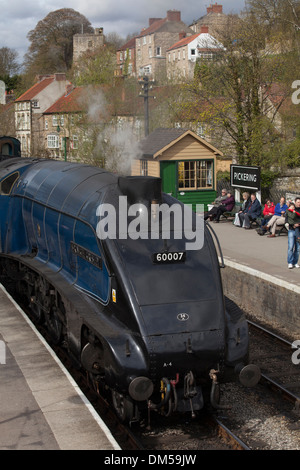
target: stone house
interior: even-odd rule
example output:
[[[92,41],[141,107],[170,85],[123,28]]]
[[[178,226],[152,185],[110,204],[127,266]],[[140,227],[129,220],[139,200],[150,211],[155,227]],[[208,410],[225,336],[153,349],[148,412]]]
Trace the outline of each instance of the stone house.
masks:
[[[65,74],[61,73],[57,73],[53,75],[45,75],[37,77],[38,81],[15,101],[14,107],[15,123],[15,136],[20,140],[22,156],[26,157],[33,156],[39,156],[41,145],[41,137],[43,130],[41,119],[45,110],[54,103],[65,93],[66,87],[70,83],[66,78]]]
[[[211,34],[216,38],[220,40],[223,32],[226,28],[228,23],[228,15],[223,13],[223,6],[217,3],[211,4],[207,7],[207,13],[194,22],[189,27],[196,33],[200,33],[202,25],[208,26]]]
[[[171,46],[167,51],[167,75],[168,79],[183,80],[193,78],[195,65],[197,60],[214,60],[220,52],[222,52],[223,48],[222,44],[209,34],[209,30],[207,26],[202,26],[200,32],[188,37],[180,37],[180,40]]]
[[[135,38],[136,58],[136,72],[137,76],[141,77],[145,75],[152,79],[159,81],[160,78],[165,76],[166,70],[166,57],[167,49],[171,47],[174,43],[178,41],[179,34],[183,33],[187,36],[191,36],[194,32],[181,21],[181,12],[176,10],[168,10],[166,18],[150,18],[148,28],[143,29],[139,35]]]

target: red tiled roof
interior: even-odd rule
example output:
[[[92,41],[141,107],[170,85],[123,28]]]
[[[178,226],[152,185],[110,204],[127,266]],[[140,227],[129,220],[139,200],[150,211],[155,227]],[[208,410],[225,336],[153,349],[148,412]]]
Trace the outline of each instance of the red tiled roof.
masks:
[[[168,51],[181,47],[182,47],[188,44],[198,37],[201,34],[199,33],[198,33],[191,36],[186,37],[182,39],[177,42],[172,46],[168,49]]]
[[[84,107],[84,101],[83,96],[87,89],[83,87],[76,87],[66,94],[60,98],[52,105],[48,109],[44,111],[44,114],[61,113],[74,112],[78,112],[83,111]]]
[[[125,44],[118,49],[120,51],[128,49],[132,49],[135,48],[135,40],[136,38],[135,37],[131,39]]]
[[[54,81],[54,77],[47,77],[49,78],[45,78],[39,82],[34,85],[17,99],[16,98],[16,102],[25,101],[29,101],[34,98],[34,97],[48,86]]]

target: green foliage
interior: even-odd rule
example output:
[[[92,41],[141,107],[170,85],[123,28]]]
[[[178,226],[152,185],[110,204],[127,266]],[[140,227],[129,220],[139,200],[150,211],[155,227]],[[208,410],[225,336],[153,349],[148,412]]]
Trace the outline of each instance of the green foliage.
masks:
[[[89,85],[111,84],[113,80],[116,61],[115,52],[108,47],[104,46],[93,52],[88,52],[82,55],[78,64],[73,67],[73,72],[72,81],[76,86]]]

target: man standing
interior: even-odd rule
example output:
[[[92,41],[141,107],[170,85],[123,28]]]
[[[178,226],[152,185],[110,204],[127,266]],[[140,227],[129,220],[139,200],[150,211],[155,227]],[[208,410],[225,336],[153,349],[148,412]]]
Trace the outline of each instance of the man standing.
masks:
[[[288,263],[288,268],[291,269],[294,267],[298,268],[300,267],[298,264],[300,249],[300,245],[297,240],[297,234],[295,230],[300,227],[300,216],[296,213],[300,211],[300,197],[295,198],[295,212],[291,208],[287,210],[287,220],[289,225],[288,236],[288,255],[287,259]]]

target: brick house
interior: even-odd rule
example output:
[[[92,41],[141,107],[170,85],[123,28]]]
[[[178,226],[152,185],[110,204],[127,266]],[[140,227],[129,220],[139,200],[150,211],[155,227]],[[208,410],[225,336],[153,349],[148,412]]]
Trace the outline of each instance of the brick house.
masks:
[[[179,33],[183,33],[187,36],[191,36],[194,32],[181,21],[181,12],[176,10],[168,10],[166,18],[150,18],[148,28],[143,29],[140,34],[136,37],[135,43],[136,53],[136,74],[141,77],[146,75],[151,78],[159,81],[160,77],[164,77],[166,72],[166,55],[167,49],[171,47],[178,39]]]
[[[168,79],[188,79],[193,77],[196,60],[214,60],[223,49],[222,44],[217,41],[214,37],[209,34],[209,30],[207,26],[202,26],[200,32],[188,37],[181,37],[184,34],[180,34],[180,37],[179,41],[172,45],[167,51],[167,75]]]
[[[129,76],[136,77],[136,55],[135,50],[136,52],[135,46],[136,38],[132,38],[125,44],[121,48],[117,50],[117,65],[115,73],[116,76]]]
[[[53,75],[48,75],[38,76],[38,82],[34,85],[17,99],[14,104],[15,124],[16,137],[20,140],[22,156],[26,157],[31,156],[39,156],[41,148],[40,144],[41,140],[41,135],[43,131],[41,118],[45,110],[61,97],[65,93],[66,87],[70,83],[66,78],[65,74],[61,73],[57,73]]]

